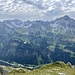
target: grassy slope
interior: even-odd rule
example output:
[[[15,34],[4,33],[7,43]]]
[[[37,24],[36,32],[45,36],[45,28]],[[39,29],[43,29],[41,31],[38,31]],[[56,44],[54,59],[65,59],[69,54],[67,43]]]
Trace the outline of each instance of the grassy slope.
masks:
[[[69,64],[65,64],[62,62],[58,63],[60,62],[56,62],[56,63],[46,65],[39,69],[37,69],[30,71],[25,72],[27,73],[11,73],[8,75],[58,75],[60,73],[64,73],[66,75],[75,75],[75,68],[72,68]]]

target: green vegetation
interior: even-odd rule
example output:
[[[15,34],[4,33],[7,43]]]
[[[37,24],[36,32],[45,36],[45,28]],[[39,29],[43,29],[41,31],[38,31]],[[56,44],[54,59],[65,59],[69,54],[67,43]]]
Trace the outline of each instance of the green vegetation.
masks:
[[[56,46],[52,45],[47,47],[49,50],[54,52],[55,48],[55,47]]]
[[[59,75],[59,73],[63,73],[65,75],[75,75],[75,67],[74,69],[70,63],[65,64],[64,62],[56,62],[54,63],[53,63],[45,65],[38,69],[30,70],[26,71],[25,73],[21,72],[20,73],[15,71],[15,73],[12,73],[12,72],[7,75]]]

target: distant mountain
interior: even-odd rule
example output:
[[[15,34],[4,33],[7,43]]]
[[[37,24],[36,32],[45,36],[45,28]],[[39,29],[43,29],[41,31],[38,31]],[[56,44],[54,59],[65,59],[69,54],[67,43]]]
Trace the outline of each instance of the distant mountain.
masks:
[[[0,22],[0,59],[3,60],[10,62],[16,62],[22,64],[42,64],[58,61],[70,62],[73,64],[75,64],[75,20],[70,18],[70,17],[66,15],[64,16],[59,18],[55,20],[50,22],[48,21],[46,22],[38,20],[36,21],[24,21],[24,22],[17,19],[11,20],[5,20],[2,22]]]

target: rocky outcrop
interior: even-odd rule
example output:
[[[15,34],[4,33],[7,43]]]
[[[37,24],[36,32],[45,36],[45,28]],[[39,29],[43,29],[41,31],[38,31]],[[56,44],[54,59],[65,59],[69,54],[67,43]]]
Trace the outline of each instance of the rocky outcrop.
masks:
[[[8,70],[4,69],[6,68],[0,67],[0,71],[1,75],[8,75]]]

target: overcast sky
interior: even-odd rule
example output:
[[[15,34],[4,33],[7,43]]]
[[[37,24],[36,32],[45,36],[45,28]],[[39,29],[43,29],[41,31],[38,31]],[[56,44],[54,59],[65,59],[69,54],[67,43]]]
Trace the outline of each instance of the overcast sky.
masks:
[[[49,20],[49,21],[56,18],[64,15],[68,15],[73,18],[75,19],[75,0],[0,0],[0,20],[9,19],[13,19],[28,20]]]

